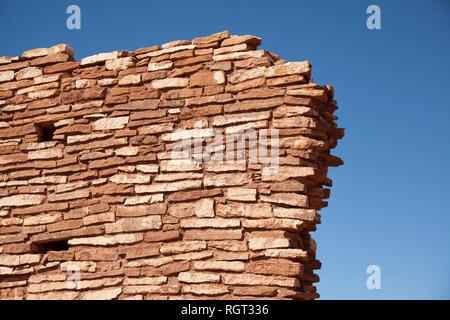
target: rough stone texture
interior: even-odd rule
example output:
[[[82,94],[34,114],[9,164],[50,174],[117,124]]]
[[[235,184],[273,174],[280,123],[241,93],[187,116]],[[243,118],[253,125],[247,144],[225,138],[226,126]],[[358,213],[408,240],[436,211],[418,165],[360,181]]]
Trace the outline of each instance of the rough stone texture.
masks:
[[[313,284],[320,279],[312,272],[321,266],[315,255],[316,245],[310,234],[320,222],[319,210],[327,205],[331,183],[327,176],[328,167],[341,165],[342,161],[329,153],[345,132],[336,126],[334,88],[312,83],[310,62],[285,62],[275,54],[257,49],[262,39],[250,35],[236,36],[225,31],[191,40],[179,40],[134,51],[115,51],[93,55],[78,62],[73,59],[74,50],[66,45],[28,50],[19,57],[0,57],[0,299],[203,299],[273,298],[312,299],[319,297]],[[243,130],[248,140],[236,145],[240,161],[205,163],[208,155],[217,160],[225,149],[227,138],[236,139]],[[278,171],[272,171],[263,152],[254,162],[251,153],[264,144],[279,161]],[[270,135],[278,129],[278,150]],[[80,282],[73,282],[75,271],[80,271]],[[195,146],[183,144],[203,140]],[[257,139],[257,145],[251,138],[253,133]]]

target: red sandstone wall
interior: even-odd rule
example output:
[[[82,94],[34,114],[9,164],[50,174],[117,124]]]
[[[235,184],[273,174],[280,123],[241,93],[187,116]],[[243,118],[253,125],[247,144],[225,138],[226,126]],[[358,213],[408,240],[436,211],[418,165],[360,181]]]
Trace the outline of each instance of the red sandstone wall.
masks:
[[[274,54],[256,48],[262,41],[254,36],[229,36],[228,31],[189,41],[177,41],[133,51],[113,51],[73,61],[73,49],[66,45],[27,51],[20,57],[0,57],[0,298],[29,299],[77,299],[266,298],[292,298],[309,299],[318,297],[313,283],[319,281],[313,270],[321,267],[315,256],[316,245],[309,234],[321,220],[317,210],[325,206],[331,182],[326,176],[328,166],[340,165],[342,161],[328,153],[343,135],[343,130],[336,127],[334,112],[337,108],[332,87],[312,84],[310,65],[307,61],[287,63]],[[205,128],[215,128],[226,138],[228,133],[254,129],[262,142],[260,129],[278,130],[279,168],[275,174],[261,174],[267,165],[249,161],[253,146],[247,141],[244,162],[214,164],[202,162],[173,163],[173,150],[178,144],[172,133],[185,128],[184,137],[193,132],[195,120]],[[221,151],[223,145],[219,140],[206,137],[201,150],[209,146]],[[265,139],[264,143],[271,147],[275,141]]]

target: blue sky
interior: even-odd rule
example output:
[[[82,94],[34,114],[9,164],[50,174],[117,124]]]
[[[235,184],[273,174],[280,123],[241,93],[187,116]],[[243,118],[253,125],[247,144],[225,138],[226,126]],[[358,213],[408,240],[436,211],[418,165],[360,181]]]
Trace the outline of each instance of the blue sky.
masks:
[[[317,254],[323,265],[318,273],[321,279],[317,286],[322,299],[450,299],[450,187],[450,132],[449,128],[450,106],[450,1],[301,1],[297,0],[259,1],[133,1],[75,1],[2,1],[0,5],[0,56],[16,56],[29,49],[66,43],[74,47],[76,60],[96,53],[117,50],[133,50],[174,40],[204,36],[227,29],[233,34],[252,34],[264,39],[260,48],[279,54],[281,58],[293,61],[309,60],[313,65],[313,77],[316,83],[333,85],[340,108],[337,112],[339,126],[346,128],[346,135],[333,153],[343,158],[344,166],[330,169],[329,175],[334,181],[328,208],[321,211],[322,223],[313,235],[318,244]],[[66,9],[72,3],[81,7],[81,30],[67,30],[66,25]],[[368,30],[366,26],[366,9],[371,3],[381,7],[381,30]],[[373,264],[381,267],[381,290],[366,289],[366,268]]]

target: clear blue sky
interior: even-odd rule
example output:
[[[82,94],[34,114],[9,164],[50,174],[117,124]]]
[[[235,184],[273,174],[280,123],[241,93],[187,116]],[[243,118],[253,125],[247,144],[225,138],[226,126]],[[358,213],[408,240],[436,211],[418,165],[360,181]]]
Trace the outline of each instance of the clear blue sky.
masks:
[[[227,29],[233,34],[252,34],[264,39],[261,48],[279,54],[281,58],[293,61],[309,60],[313,65],[313,77],[316,83],[333,85],[340,108],[337,112],[340,127],[346,127],[346,135],[334,153],[345,160],[344,166],[330,169],[329,175],[334,181],[328,208],[322,210],[322,223],[313,235],[318,244],[317,254],[323,265],[319,273],[321,280],[317,285],[323,299],[423,299],[450,298],[450,173],[450,108],[450,1],[302,1],[298,0],[256,1],[133,1],[1,1],[0,5],[0,55],[16,56],[28,49],[66,43],[74,47],[76,60],[96,53],[123,49],[128,50],[207,35]],[[66,25],[66,7],[71,4],[80,5],[82,15],[81,30],[67,30]],[[366,8],[372,4],[380,5],[382,30],[366,29]],[[366,267],[373,264],[381,267],[381,290],[367,290],[366,285]]]

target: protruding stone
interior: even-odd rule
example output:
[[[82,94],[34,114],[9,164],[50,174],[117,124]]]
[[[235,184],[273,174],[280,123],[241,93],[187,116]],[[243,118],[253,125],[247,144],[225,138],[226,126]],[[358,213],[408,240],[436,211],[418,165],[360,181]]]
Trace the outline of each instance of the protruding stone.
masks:
[[[221,44],[222,47],[228,46],[232,46],[244,43],[248,44],[256,48],[258,46],[261,44],[261,38],[256,37],[251,35],[245,35],[241,36],[233,35],[229,38],[224,40]]]
[[[43,73],[41,69],[37,67],[27,67],[29,68],[22,69],[19,71],[15,73],[16,80],[20,80],[25,79],[37,77],[42,75],[42,73]]]
[[[301,62],[290,62],[283,64],[278,65],[271,67],[266,70],[265,75],[267,77],[276,77],[289,75],[296,74],[308,74],[311,70],[311,64],[307,61],[303,61]]]
[[[20,195],[15,195],[7,197],[1,198],[0,199],[0,207],[6,207],[4,206],[13,207],[18,207],[42,204],[45,200],[45,196],[41,195],[27,194],[22,194]]]
[[[96,130],[117,129],[121,129],[125,127],[125,126],[129,121],[129,117],[127,116],[122,116],[124,117],[109,118],[105,118],[98,120],[93,123],[93,129]]]
[[[117,59],[119,55],[119,51],[112,51],[114,52],[102,53],[101,53],[86,57],[82,59],[81,60],[81,65],[84,66],[101,63],[105,62],[107,60]]]
[[[201,37],[193,39],[192,42],[195,45],[204,44],[219,41],[226,39],[230,37],[229,32],[228,30],[224,30],[226,31],[219,32],[206,37]]]

